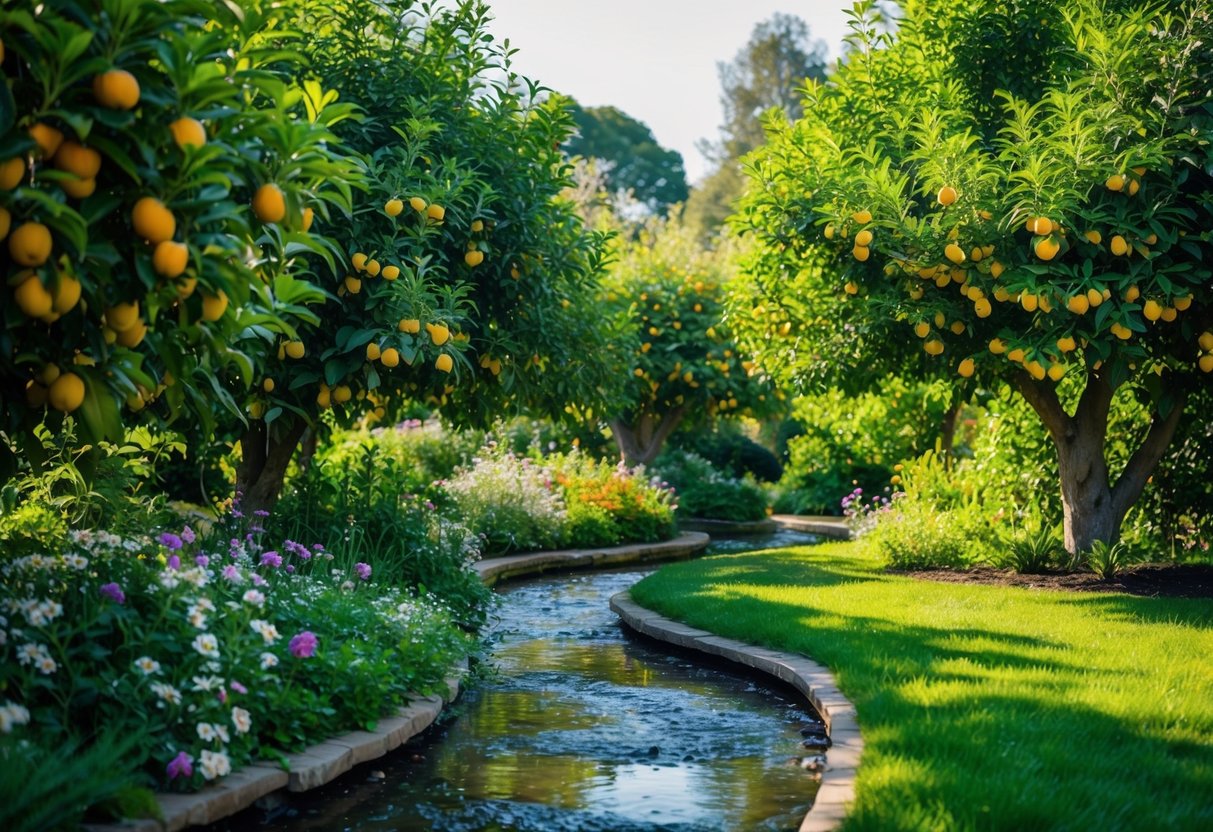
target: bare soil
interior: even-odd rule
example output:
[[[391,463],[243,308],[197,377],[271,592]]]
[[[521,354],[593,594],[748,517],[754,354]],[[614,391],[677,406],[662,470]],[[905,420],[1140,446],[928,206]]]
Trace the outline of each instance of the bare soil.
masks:
[[[915,570],[898,573],[916,578],[941,582],[1015,586],[1032,589],[1095,592],[1120,592],[1139,596],[1168,597],[1213,598],[1213,565],[1202,564],[1156,565],[1145,564],[1127,568],[1124,572],[1109,580],[1104,580],[1092,573],[1064,573],[1022,574],[1009,570],[984,567],[966,571],[944,570]]]

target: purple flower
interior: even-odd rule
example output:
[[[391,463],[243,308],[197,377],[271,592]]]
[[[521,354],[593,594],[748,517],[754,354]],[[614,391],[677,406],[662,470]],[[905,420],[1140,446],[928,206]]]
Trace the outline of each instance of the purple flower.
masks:
[[[252,582],[256,587],[265,586],[267,582],[262,576],[254,572],[250,576]]]
[[[180,569],[181,562],[180,557],[175,554],[169,557],[167,563],[167,567],[175,571]]]
[[[171,780],[179,776],[192,777],[193,773],[192,763],[192,759],[185,751],[181,751],[167,764],[166,769],[167,776]]]
[[[231,680],[230,685],[231,689],[237,693],[242,694],[247,694],[248,692],[247,688],[239,682],[235,680]]]
[[[431,510],[435,510],[436,506],[432,501],[427,500],[425,503],[427,509]]]
[[[173,533],[165,532],[160,535],[157,539],[161,544],[172,551],[176,551],[181,549],[183,545],[182,538]]]
[[[119,584],[111,582],[101,586],[99,590],[102,596],[108,598],[118,604],[124,604],[126,596]]]
[[[209,557],[204,554],[200,554],[195,557],[195,562],[199,567],[206,568],[209,564]]]
[[[270,516],[270,512],[265,510],[257,509],[259,510],[254,511],[254,515],[258,517],[266,517]]]
[[[196,537],[195,532],[187,524],[182,530],[180,537],[185,543],[190,544],[195,543]]]
[[[217,692],[217,696],[220,703],[225,704],[228,697],[226,689],[220,688]]]
[[[314,633],[310,631],[304,631],[290,638],[289,645],[289,649],[292,655],[297,658],[309,658],[313,656],[317,647],[318,641]]]
[[[368,564],[364,562],[357,562],[354,568],[360,579],[367,582],[370,578],[372,573],[372,567]]]
[[[233,583],[237,583],[241,581],[241,576],[237,567],[233,564],[228,564],[222,571],[223,578]]]
[[[289,564],[285,567],[285,571],[289,574],[294,574],[295,570],[295,566]]]
[[[262,553],[260,561],[263,566],[269,566],[273,568],[278,568],[282,566],[283,560],[279,553],[275,551],[270,551]]]
[[[319,543],[315,543],[312,547],[314,551],[319,552],[324,550],[323,544]]]

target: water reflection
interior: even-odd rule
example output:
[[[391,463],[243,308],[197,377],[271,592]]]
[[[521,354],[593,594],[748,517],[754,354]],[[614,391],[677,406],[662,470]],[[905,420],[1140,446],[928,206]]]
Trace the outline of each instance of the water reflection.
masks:
[[[643,571],[549,577],[507,586],[494,636],[498,678],[466,697],[462,714],[438,731],[315,792],[297,796],[268,812],[249,812],[218,828],[317,830],[439,830],[443,832],[519,832],[795,829],[811,804],[816,785],[796,763],[801,750],[799,731],[807,717],[792,692],[771,688],[626,635],[607,606],[607,598],[640,579]]]

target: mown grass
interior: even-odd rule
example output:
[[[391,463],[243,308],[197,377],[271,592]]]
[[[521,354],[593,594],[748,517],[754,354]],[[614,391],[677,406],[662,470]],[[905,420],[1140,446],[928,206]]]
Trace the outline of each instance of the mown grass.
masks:
[[[842,690],[856,706],[866,745],[858,779],[857,798],[845,830],[1213,830],[1213,603],[1208,599],[1163,599],[929,582],[888,574],[857,544],[831,544],[715,557],[669,566],[640,582],[631,592],[638,603],[712,632],[810,656],[832,668]]]

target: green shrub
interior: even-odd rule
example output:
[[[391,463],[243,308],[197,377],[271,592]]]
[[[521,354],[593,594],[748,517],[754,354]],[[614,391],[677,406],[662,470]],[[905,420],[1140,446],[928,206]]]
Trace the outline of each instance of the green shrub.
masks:
[[[965,523],[956,513],[938,510],[928,503],[920,501],[895,501],[895,509],[882,516],[870,533],[865,537],[890,567],[897,569],[963,568],[971,565],[970,546]]]
[[[1083,554],[1083,559],[1092,571],[1096,573],[1102,580],[1109,580],[1115,577],[1127,566],[1139,560],[1132,549],[1124,542],[1109,544],[1103,541],[1096,541],[1087,552]]]
[[[674,447],[696,454],[711,463],[715,468],[736,479],[741,479],[748,475],[761,482],[775,483],[783,476],[783,467],[776,455],[747,436],[733,423],[726,422],[717,424],[715,431],[695,431],[676,434],[670,442]]]
[[[614,542],[651,542],[671,538],[675,530],[674,514],[670,492],[649,480],[643,467],[629,469],[622,465],[594,459],[585,454],[574,452],[548,457],[546,461],[552,468],[555,480],[561,487],[566,506],[587,505],[605,512],[610,518],[615,531]],[[601,545],[575,537],[570,527],[566,533],[569,544],[577,546]]]
[[[1058,566],[1060,554],[1064,552],[1054,529],[1043,527],[1028,527],[1017,531],[1003,541],[1001,564],[1021,574],[1040,574]]]
[[[567,505],[566,524],[566,532],[569,545],[586,548],[593,547],[612,546],[621,542],[621,532],[610,512],[598,505],[580,501],[575,501]]]
[[[491,442],[470,467],[454,475],[444,486],[461,522],[483,537],[485,555],[496,556],[515,551],[556,548],[565,541],[566,508],[561,490],[554,485],[552,470],[530,458],[517,456]]]
[[[752,481],[731,477],[721,472],[706,459],[694,453],[671,449],[663,453],[652,467],[675,491],[678,497],[680,514],[689,517],[734,521],[751,521],[764,519],[767,515],[768,502],[766,493]]]

